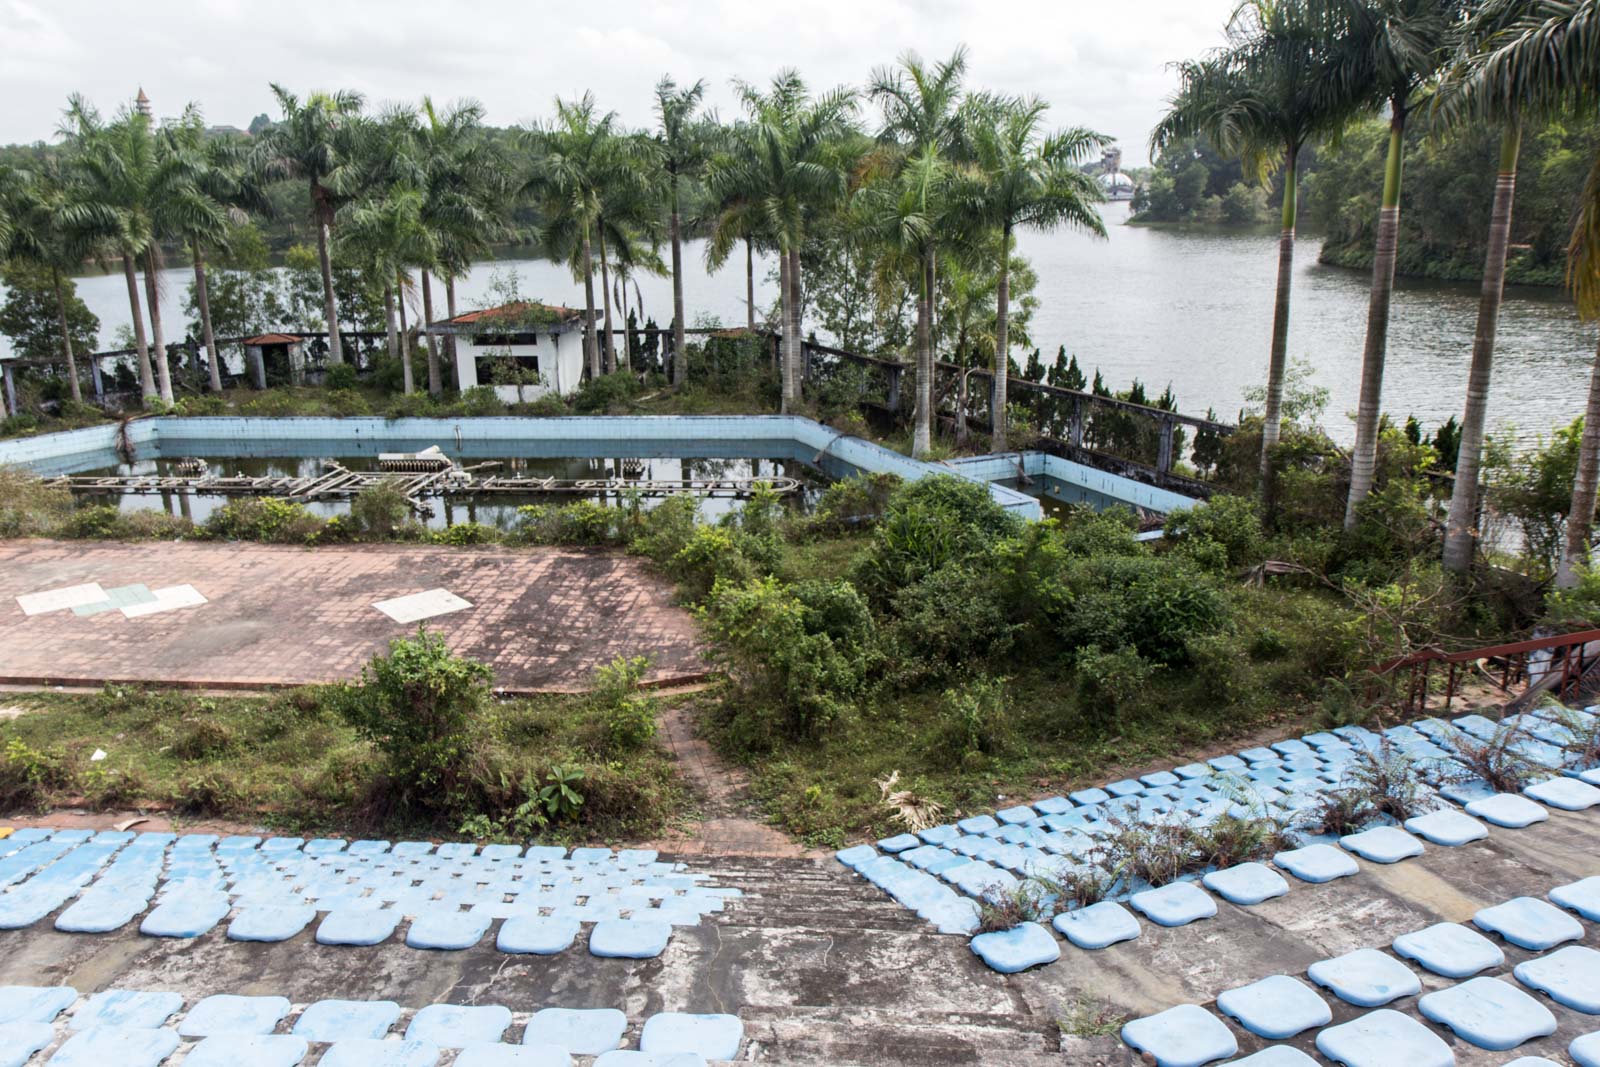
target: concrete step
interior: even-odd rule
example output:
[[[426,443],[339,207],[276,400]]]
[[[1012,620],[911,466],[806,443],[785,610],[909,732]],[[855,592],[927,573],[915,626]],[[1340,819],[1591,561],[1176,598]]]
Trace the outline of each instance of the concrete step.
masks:
[[[975,1064],[1015,1067],[1061,1067],[1061,1063],[1124,1063],[1112,1057],[1126,1054],[1114,1038],[1081,1039],[1063,1038],[1054,1020],[1026,1015],[919,1013],[908,1006],[892,1011],[836,1007],[746,1008],[742,1013],[749,1042],[745,1057],[754,1062],[780,1063],[792,1067]],[[1075,1053],[1064,1061],[1062,1053],[1066,1047]]]

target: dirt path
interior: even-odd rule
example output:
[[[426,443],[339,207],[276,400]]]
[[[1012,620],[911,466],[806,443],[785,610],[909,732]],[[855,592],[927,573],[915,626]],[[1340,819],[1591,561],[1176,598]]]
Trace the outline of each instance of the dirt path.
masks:
[[[787,834],[756,818],[743,771],[726,764],[695,731],[694,703],[680,700],[662,714],[660,736],[686,778],[700,796],[704,811],[701,820],[648,845],[675,855],[737,855],[771,857],[803,857],[811,854]]]

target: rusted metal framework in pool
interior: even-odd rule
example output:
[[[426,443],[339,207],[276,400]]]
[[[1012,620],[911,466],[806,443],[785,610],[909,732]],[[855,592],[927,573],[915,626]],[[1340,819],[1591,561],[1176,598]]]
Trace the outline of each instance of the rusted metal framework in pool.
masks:
[[[416,514],[427,516],[433,512],[426,497],[536,497],[542,495],[636,494],[642,496],[748,497],[762,487],[780,495],[798,491],[802,483],[790,476],[711,479],[651,479],[635,478],[563,479],[552,477],[476,476],[476,472],[500,466],[493,462],[404,474],[381,471],[354,471],[330,460],[318,476],[171,476],[167,475],[57,476],[43,478],[44,485],[85,495],[190,493],[199,495],[276,497],[294,502],[349,500],[363,491],[385,483],[396,486]]]

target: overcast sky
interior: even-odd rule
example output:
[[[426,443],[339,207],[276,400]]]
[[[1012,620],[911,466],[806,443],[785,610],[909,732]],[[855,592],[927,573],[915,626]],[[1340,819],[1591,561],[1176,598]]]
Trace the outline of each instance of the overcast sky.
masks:
[[[506,125],[544,116],[553,97],[589,91],[631,125],[650,123],[650,88],[664,72],[684,81],[706,78],[710,102],[726,115],[734,110],[729,80],[764,81],[784,65],[797,67],[815,89],[856,82],[908,49],[939,59],[963,42],[971,49],[969,86],[1045,97],[1054,125],[1088,125],[1120,140],[1129,165],[1145,161],[1147,136],[1174,84],[1167,64],[1213,47],[1235,0],[1011,0],[806,0],[788,4],[759,0],[607,0],[554,3],[549,0],[178,0],[0,0],[0,92],[0,144],[53,138],[67,94],[78,90],[108,114],[144,87],[158,116],[176,115],[187,101],[199,102],[209,123],[246,126],[255,114],[274,112],[267,82],[277,81],[292,89],[349,88],[373,101],[476,98],[493,124]]]

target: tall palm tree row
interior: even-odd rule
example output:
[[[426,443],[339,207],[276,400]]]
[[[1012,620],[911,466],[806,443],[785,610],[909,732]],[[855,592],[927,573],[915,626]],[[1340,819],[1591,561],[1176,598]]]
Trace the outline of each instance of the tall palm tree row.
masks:
[[[1277,173],[1281,184],[1282,207],[1272,332],[1267,372],[1260,458],[1262,489],[1269,521],[1274,501],[1273,455],[1281,436],[1298,205],[1297,187],[1299,158],[1310,141],[1336,135],[1363,103],[1358,54],[1337,9],[1320,0],[1247,0],[1238,7],[1225,30],[1227,44],[1208,57],[1179,65],[1180,88],[1150,139],[1153,153],[1181,138],[1203,136],[1222,151],[1239,158],[1247,174],[1262,182]]]
[[[281,111],[281,118],[262,132],[256,146],[255,165],[266,178],[302,181],[308,189],[310,218],[315,229],[324,296],[325,323],[328,336],[328,360],[335,365],[344,362],[330,255],[330,235],[339,207],[349,199],[352,157],[360,131],[363,97],[355,91],[313,92],[303,100],[276,83],[270,86]]]
[[[656,111],[660,127],[654,139],[665,176],[671,249],[671,270],[673,282],[673,384],[681,386],[687,382],[688,358],[685,341],[685,301],[682,280],[682,222],[681,213],[682,181],[701,174],[707,160],[711,141],[703,122],[696,121],[705,93],[704,80],[680,88],[672,78],[664,77],[656,86]]]
[[[742,83],[736,87],[748,119],[743,133],[712,160],[706,181],[713,200],[725,206],[725,215],[750,218],[770,240],[779,260],[780,304],[782,308],[782,410],[794,410],[800,402],[802,277],[800,252],[816,216],[844,202],[851,165],[847,135],[852,131],[857,102],[855,90],[841,87],[814,97],[797,71],[781,71],[766,89]]]
[[[1407,122],[1434,77],[1448,61],[1457,27],[1467,6],[1464,0],[1346,0],[1342,10],[1347,20],[1342,28],[1348,46],[1340,80],[1388,110],[1389,138],[1375,240],[1374,263],[1351,464],[1351,479],[1344,520],[1345,529],[1352,529],[1360,519],[1360,507],[1374,486],[1381,410],[1381,398],[1398,246],[1402,175]]]
[[[1066,227],[1102,238],[1107,234],[1096,205],[1105,199],[1100,183],[1081,169],[1081,165],[1110,141],[1105,136],[1080,127],[1046,135],[1042,128],[1048,105],[1035,98],[1013,100],[978,97],[965,127],[973,163],[971,178],[958,193],[975,216],[979,227],[998,232],[994,377],[991,418],[993,450],[1004,451],[1007,446],[1007,388],[1009,372],[1010,265],[1015,231],[1022,227],[1045,231]]]
[[[941,238],[948,240],[948,219],[941,216],[952,205],[945,198],[951,165],[966,160],[967,148],[962,105],[967,58],[963,47],[946,59],[929,67],[914,52],[903,55],[899,67],[874,71],[869,81],[868,96],[883,112],[879,139],[899,162],[901,185],[888,215],[879,218],[886,254],[899,260],[912,253],[917,259],[916,398],[911,455],[919,459],[931,448],[935,360],[932,342],[938,248]]]

